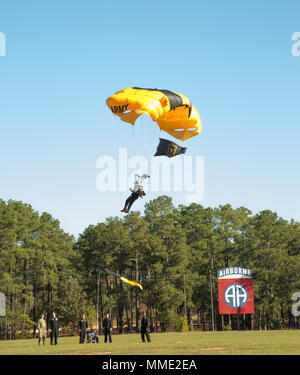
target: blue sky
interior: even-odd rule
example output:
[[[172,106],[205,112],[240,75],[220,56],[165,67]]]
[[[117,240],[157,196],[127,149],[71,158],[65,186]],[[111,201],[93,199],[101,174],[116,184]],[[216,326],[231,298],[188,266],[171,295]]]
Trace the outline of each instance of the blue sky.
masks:
[[[114,118],[106,106],[105,99],[119,89],[135,86],[163,88],[185,93],[198,109],[203,123],[203,130],[200,135],[183,143],[191,156],[203,155],[205,159],[204,199],[200,203],[206,207],[229,203],[234,207],[246,206],[254,213],[264,209],[271,209],[284,218],[300,220],[300,180],[299,167],[300,111],[299,98],[300,76],[300,58],[292,55],[292,34],[300,30],[300,1],[191,1],[111,2],[93,1],[12,1],[0,3],[0,31],[6,35],[7,47],[6,57],[0,57],[0,198],[20,200],[31,204],[35,210],[48,212],[60,220],[63,229],[75,235],[82,232],[86,226],[102,221],[109,216],[118,216],[128,192],[99,192],[96,187],[97,170],[96,163],[101,154],[117,157],[119,147],[127,147],[130,153],[135,154],[139,147],[153,154],[159,133],[149,121],[152,139],[142,136],[141,128],[133,130]],[[149,192],[145,200],[135,202],[135,208],[142,211],[144,202],[155,197],[159,193]],[[171,192],[174,204],[184,203],[184,193]]]

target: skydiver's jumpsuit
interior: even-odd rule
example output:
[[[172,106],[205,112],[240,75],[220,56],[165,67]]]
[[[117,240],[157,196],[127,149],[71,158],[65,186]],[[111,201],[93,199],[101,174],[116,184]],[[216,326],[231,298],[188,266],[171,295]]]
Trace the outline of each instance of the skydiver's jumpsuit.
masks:
[[[47,334],[47,327],[46,322],[44,318],[40,318],[42,319],[39,319],[38,324],[39,335],[38,344],[40,345],[41,340],[43,340],[43,345],[45,345],[45,342]]]
[[[133,203],[140,197],[145,196],[142,186],[137,183],[135,183],[135,185],[133,189],[129,189],[133,192],[132,193],[127,199],[123,210],[127,209],[128,211],[129,212]]]

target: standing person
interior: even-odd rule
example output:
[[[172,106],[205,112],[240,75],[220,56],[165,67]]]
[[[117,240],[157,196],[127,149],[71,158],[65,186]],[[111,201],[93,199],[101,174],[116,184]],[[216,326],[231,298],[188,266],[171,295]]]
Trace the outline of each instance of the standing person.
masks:
[[[45,346],[45,342],[47,334],[47,328],[45,319],[44,314],[41,314],[41,318],[38,321],[38,327],[39,333],[38,344],[40,345],[42,339],[43,342],[43,346]]]
[[[122,317],[120,317],[119,322],[119,333],[122,334],[123,334],[123,330],[124,324]]]
[[[80,319],[78,323],[78,328],[80,332],[79,334],[80,336],[79,344],[84,343],[86,335],[87,335],[88,323],[86,319],[86,315],[84,314],[83,313],[81,321]]]
[[[52,318],[50,320],[50,344],[53,345],[53,337],[54,339],[54,344],[57,345],[57,340],[60,329],[60,322],[56,315],[56,314],[53,310],[52,314]]]
[[[107,343],[107,336],[109,336],[109,342],[112,343],[111,331],[112,329],[112,322],[110,318],[109,313],[108,314],[107,312],[106,317],[103,321],[103,327],[104,329],[105,341],[103,342]]]
[[[149,321],[147,317],[146,317],[144,312],[142,313],[141,328],[141,337],[143,342],[145,342],[145,336],[146,334],[147,341],[150,342],[151,342],[150,338],[149,329]]]

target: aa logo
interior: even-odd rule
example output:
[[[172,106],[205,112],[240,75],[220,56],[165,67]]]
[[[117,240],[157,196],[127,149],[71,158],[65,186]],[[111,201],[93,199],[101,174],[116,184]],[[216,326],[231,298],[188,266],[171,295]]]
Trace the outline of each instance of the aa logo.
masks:
[[[248,292],[246,288],[242,285],[237,283],[234,283],[227,286],[224,292],[224,300],[229,307],[234,308],[238,308],[242,307],[247,303],[248,299]]]

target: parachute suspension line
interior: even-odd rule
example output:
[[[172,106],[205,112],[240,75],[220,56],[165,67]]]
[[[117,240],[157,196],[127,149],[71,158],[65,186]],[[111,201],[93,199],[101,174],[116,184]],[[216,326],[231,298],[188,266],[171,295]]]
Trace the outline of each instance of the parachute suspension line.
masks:
[[[154,153],[153,144],[155,141],[155,135],[157,126],[148,115],[144,114],[146,115],[142,116],[141,121],[139,125],[141,125],[140,134],[141,138],[139,140],[141,143],[142,148],[141,153],[147,159],[148,167],[149,168],[150,168],[150,164],[153,153]]]
[[[143,121],[143,131],[144,149],[144,153],[148,163],[148,168],[149,166],[149,158],[151,151],[151,142],[153,135],[153,134],[151,131],[152,124],[150,124],[151,120],[147,115],[145,115]],[[148,171],[145,171],[145,173],[147,172],[148,174]]]
[[[148,136],[150,149],[149,156],[149,168],[150,168],[151,162],[151,160],[154,154],[155,150],[156,135],[158,127],[156,123],[149,119]],[[150,172],[150,170],[149,169],[149,174]]]
[[[144,116],[141,116],[136,123],[136,131],[135,135],[136,145],[136,153],[141,156],[145,156],[145,149],[146,151],[145,145],[146,141],[147,141],[143,135],[144,131]]]
[[[128,147],[128,156],[139,155],[146,155],[147,159],[150,164],[160,142],[159,138],[165,139],[167,133],[172,137],[172,141],[165,140],[170,143],[170,153],[167,146],[167,151],[163,148],[158,155],[171,157],[185,152],[186,148],[175,144],[174,139],[184,141],[201,133],[202,129],[202,124],[200,116],[197,109],[192,105],[190,100],[184,95],[167,90],[149,89],[134,87],[120,90],[111,96],[106,100],[106,104],[113,114],[118,115],[118,123],[121,120],[121,144]],[[120,137],[120,133],[116,134]]]
[[[128,127],[132,125],[121,122],[120,123],[120,119],[116,116],[114,116],[114,126],[116,130],[117,134],[119,134],[120,139],[119,146],[123,148],[125,147],[127,148],[129,147],[129,143],[131,140],[130,132]]]

